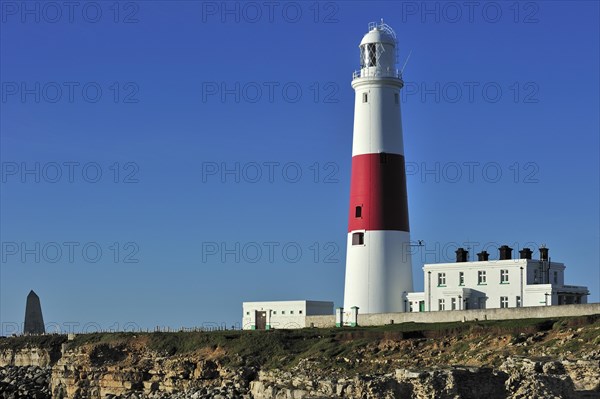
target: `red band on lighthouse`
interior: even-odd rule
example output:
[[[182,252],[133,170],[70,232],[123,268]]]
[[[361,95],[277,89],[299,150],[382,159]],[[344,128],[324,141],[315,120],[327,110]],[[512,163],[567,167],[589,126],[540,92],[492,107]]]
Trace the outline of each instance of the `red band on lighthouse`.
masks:
[[[405,173],[405,162],[404,155],[385,153],[356,155],[352,159],[352,171],[350,201],[350,209],[348,231],[363,230],[393,230],[409,232],[408,208]]]

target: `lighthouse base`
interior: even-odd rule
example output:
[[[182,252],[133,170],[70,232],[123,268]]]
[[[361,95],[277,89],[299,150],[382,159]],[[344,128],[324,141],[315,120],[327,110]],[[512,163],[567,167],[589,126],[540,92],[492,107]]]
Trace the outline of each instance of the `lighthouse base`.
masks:
[[[361,314],[368,313],[383,313],[406,312],[405,295],[413,290],[410,233],[401,231],[385,230],[382,231],[353,231],[348,234],[344,302],[344,309],[348,310],[356,306]],[[352,235],[362,233],[363,237]]]

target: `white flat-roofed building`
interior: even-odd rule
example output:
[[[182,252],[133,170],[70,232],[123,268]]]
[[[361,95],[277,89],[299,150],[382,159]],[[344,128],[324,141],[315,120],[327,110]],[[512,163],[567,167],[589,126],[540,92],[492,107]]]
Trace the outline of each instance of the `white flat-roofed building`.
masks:
[[[297,301],[276,301],[254,302],[243,302],[243,314],[242,325],[244,330],[250,330],[289,329],[304,328],[306,324],[306,316],[323,315],[334,315],[334,302],[320,301],[299,300]]]
[[[569,304],[587,303],[588,287],[564,285],[565,264],[549,260],[547,248],[540,248],[540,260],[532,260],[532,251],[528,248],[519,251],[520,259],[512,259],[512,249],[505,245],[499,248],[500,256],[498,260],[489,260],[486,250],[478,254],[478,261],[467,262],[469,252],[460,247],[456,252],[458,260],[454,263],[424,264],[424,292],[407,293],[406,298],[410,312],[526,307],[531,306],[547,306]]]

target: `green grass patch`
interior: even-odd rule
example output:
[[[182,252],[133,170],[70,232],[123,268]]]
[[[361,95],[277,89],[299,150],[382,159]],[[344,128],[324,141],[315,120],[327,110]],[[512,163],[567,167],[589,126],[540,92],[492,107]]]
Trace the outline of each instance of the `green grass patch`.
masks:
[[[419,339],[430,342],[444,338],[458,338],[454,345],[443,350],[439,357],[457,354],[466,358],[486,348],[475,348],[476,344],[490,338],[501,336],[515,336],[543,331],[555,332],[573,330],[574,326],[585,326],[577,338],[566,344],[570,351],[575,352],[590,344],[598,343],[600,316],[567,318],[507,320],[503,321],[479,321],[440,323],[405,323],[381,326],[332,328],[323,329],[311,328],[292,330],[244,331],[124,333],[97,333],[77,335],[74,340],[67,343],[70,350],[85,345],[102,348],[97,350],[98,361],[119,361],[119,353],[113,353],[110,349],[124,348],[135,343],[146,345],[148,349],[164,356],[184,355],[197,351],[212,353],[223,364],[233,367],[245,365],[266,368],[292,368],[303,359],[313,359],[318,361],[316,367],[329,367],[346,370],[358,370],[370,366],[343,359],[357,359],[357,353],[368,349],[364,356],[385,358],[399,354],[392,350],[378,349],[379,342],[386,340],[397,341]],[[45,335],[43,336],[17,337],[0,339],[0,348],[20,349],[29,347],[58,348],[67,341],[65,335]],[[511,349],[518,353],[527,353],[526,349],[520,347]],[[546,342],[545,346],[551,348],[552,343]]]

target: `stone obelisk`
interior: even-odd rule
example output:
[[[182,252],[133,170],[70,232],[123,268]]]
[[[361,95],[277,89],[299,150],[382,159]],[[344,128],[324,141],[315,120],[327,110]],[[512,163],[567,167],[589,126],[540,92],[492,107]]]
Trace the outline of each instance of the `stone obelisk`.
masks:
[[[41,307],[40,300],[37,294],[32,290],[27,297],[26,309],[25,313],[24,334],[44,334],[45,330]]]

